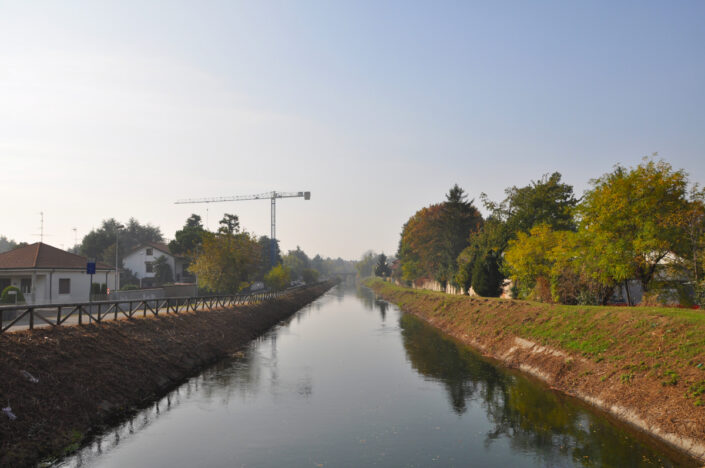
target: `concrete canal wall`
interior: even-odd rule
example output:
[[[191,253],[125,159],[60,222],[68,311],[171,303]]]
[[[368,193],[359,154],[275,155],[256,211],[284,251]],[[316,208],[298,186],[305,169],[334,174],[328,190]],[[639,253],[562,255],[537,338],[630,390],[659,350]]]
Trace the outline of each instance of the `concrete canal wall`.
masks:
[[[236,351],[283,319],[288,317],[332,287],[335,282],[325,282],[309,287],[295,290],[271,302],[205,312],[192,312],[175,315],[106,322],[99,326],[93,325],[37,329],[0,335],[0,407],[9,409],[0,413],[0,466],[33,466],[40,460],[59,456],[78,447],[91,432],[134,411],[158,397],[207,365]]]

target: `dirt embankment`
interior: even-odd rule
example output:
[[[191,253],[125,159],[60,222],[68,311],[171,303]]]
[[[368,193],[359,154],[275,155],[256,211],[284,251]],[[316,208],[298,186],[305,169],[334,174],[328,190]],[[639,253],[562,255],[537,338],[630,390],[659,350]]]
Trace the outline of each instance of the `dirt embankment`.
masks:
[[[650,434],[701,462],[705,462],[705,315],[688,311],[661,309],[564,306],[535,303],[524,301],[449,295],[400,287],[378,280],[366,282],[379,295],[479,351],[484,355],[543,380],[553,388],[581,399]]]
[[[0,411],[0,466],[28,466],[48,457],[57,456],[76,448],[88,434],[152,401],[205,366],[233,352],[321,295],[335,283],[329,282],[289,293],[274,302],[227,309],[104,323],[100,326],[92,325],[33,330],[0,335],[0,408],[10,407],[17,419],[11,420],[7,413]]]

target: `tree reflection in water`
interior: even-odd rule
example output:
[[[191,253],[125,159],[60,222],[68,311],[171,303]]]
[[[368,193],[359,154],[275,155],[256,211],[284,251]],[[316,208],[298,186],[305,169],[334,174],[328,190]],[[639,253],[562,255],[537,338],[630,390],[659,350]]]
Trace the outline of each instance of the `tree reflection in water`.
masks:
[[[547,466],[560,466],[568,455],[577,465],[610,467],[643,466],[677,466],[659,456],[645,444],[631,437],[631,444],[625,430],[607,421],[605,417],[592,412],[575,402],[523,377],[501,370],[463,346],[449,339],[411,314],[401,314],[400,321],[404,347],[411,366],[422,376],[442,383],[446,388],[452,408],[459,415],[466,413],[469,406],[482,407],[493,427],[486,435],[485,445],[489,445],[499,438],[506,438],[514,450],[538,456]]]

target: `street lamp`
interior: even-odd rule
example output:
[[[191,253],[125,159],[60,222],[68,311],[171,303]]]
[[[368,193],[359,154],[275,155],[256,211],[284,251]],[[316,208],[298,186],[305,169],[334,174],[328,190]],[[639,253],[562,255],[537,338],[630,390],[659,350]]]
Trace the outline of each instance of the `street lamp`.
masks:
[[[119,290],[119,265],[118,261],[119,241],[119,233],[122,228],[123,230],[125,226],[121,224],[117,224],[115,227],[116,231],[116,238],[115,261],[115,279],[114,281],[115,285],[114,290],[117,291]]]

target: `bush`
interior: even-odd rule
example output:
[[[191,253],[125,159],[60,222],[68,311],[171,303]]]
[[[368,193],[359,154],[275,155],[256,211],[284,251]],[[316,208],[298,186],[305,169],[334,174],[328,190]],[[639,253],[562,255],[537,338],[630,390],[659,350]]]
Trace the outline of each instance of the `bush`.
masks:
[[[136,284],[127,284],[121,287],[122,292],[123,291],[135,290],[140,289],[138,285]]]
[[[13,286],[7,286],[2,292],[0,296],[0,303],[7,304],[13,304],[16,302],[18,303],[26,301],[21,291],[17,287]],[[8,294],[11,291],[15,291],[17,296]]]
[[[264,279],[265,284],[271,289],[276,291],[286,289],[291,279],[291,273],[289,268],[279,264],[271,269],[265,276]]]

